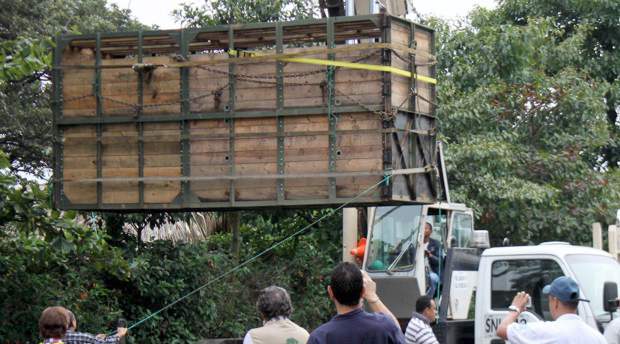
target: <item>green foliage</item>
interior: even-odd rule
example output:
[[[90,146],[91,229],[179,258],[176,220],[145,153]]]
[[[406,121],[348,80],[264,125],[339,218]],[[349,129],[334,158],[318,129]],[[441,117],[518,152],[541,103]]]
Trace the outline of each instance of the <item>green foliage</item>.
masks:
[[[107,5],[106,0],[62,0],[52,1],[23,0],[3,2],[0,14],[0,148],[8,154],[12,171],[23,172],[44,178],[46,169],[51,166],[52,118],[50,107],[50,73],[52,54],[52,38],[59,33],[82,33],[98,31],[122,31],[146,28],[134,19],[129,11],[114,5]]]
[[[310,0],[211,0],[205,1],[205,5],[201,7],[195,7],[191,5],[184,4],[178,9],[172,12],[178,22],[182,23],[184,27],[194,28],[212,25],[225,24],[232,24],[297,20],[307,18],[311,18],[317,11],[315,2]]]
[[[620,8],[615,1],[502,0],[496,10],[475,10],[466,24],[453,28],[438,20],[429,22],[438,29],[438,61],[441,132],[447,144],[449,175],[453,197],[476,208],[478,227],[491,230],[494,240],[509,236],[515,244],[558,239],[587,244],[590,224],[597,220],[609,225],[616,209],[620,207],[620,122],[617,115],[620,103],[620,56],[617,49],[620,38]],[[76,312],[82,330],[98,333],[110,331],[116,318],[123,317],[133,324],[233,268],[237,258],[230,254],[231,234],[221,232],[198,244],[173,245],[163,241],[143,243],[125,229],[128,224],[139,234],[142,228],[170,219],[168,214],[128,214],[98,217],[85,225],[78,224],[75,213],[54,211],[48,204],[50,189],[16,177],[15,170],[41,175],[49,163],[51,136],[49,89],[50,37],[59,32],[134,30],[143,27],[127,12],[100,0],[22,1],[4,3],[0,19],[0,146],[7,154],[0,153],[0,306],[0,338],[8,342],[37,340],[36,322],[43,307],[60,303]],[[188,343],[202,337],[236,337],[261,324],[254,306],[259,290],[274,283],[289,289],[296,309],[292,320],[311,330],[334,313],[325,293],[324,277],[339,259],[341,218],[338,213],[302,235],[265,254],[243,268],[154,316],[132,330],[131,343]],[[212,0],[203,7],[184,6],[174,13],[188,27],[231,23],[300,19],[313,15],[314,3],[306,0],[255,1]],[[330,210],[247,212],[242,215],[240,262],[249,259]]]
[[[106,242],[107,234],[79,225],[75,221],[75,213],[61,213],[50,208],[47,190],[34,183],[16,179],[6,174],[9,161],[2,152],[0,159],[0,275],[3,282],[0,286],[0,314],[2,321],[0,328],[0,338],[10,342],[29,340],[36,340],[38,318],[42,309],[50,305],[62,304],[85,316],[81,319],[91,327],[100,328],[117,315],[119,310],[115,302],[114,291],[106,288],[101,279],[126,279],[129,275],[129,266],[118,249],[112,248]]]
[[[51,65],[51,56],[49,52],[53,42],[49,39],[35,40],[25,38],[12,41],[6,41],[0,42],[0,88],[8,81],[19,80],[31,75],[39,71],[44,70]]]
[[[213,235],[203,243],[176,246],[166,241],[140,243],[126,233],[119,233],[116,227],[122,224],[158,224],[162,217],[158,215],[131,214],[112,217],[107,229],[93,223],[91,228],[77,223],[74,212],[61,213],[50,208],[48,190],[34,183],[21,180],[8,174],[9,162],[5,154],[0,154],[0,277],[3,282],[0,286],[0,337],[5,341],[37,341],[37,320],[44,307],[61,304],[75,312],[81,330],[93,333],[110,333],[118,317],[128,319],[131,324],[176,301],[236,266],[235,258],[228,253],[232,237],[229,233]],[[136,343],[159,343],[164,342],[187,343],[206,337],[240,337],[250,328],[260,326],[260,320],[254,305],[260,289],[273,284],[283,286],[290,291],[296,310],[292,319],[310,330],[325,321],[332,312],[332,307],[326,296],[323,278],[338,259],[340,247],[340,215],[336,214],[310,230],[253,261],[246,266],[179,302],[135,328],[128,342]],[[330,210],[244,214],[241,231],[243,241],[241,261],[248,260]]]
[[[430,23],[438,28],[439,115],[441,119],[441,132],[448,144],[447,153],[451,187],[456,199],[476,208],[480,227],[491,230],[494,241],[509,236],[515,244],[559,239],[579,243],[589,243],[589,226],[593,221],[611,222],[613,213],[620,205],[616,158],[605,153],[616,141],[619,123],[609,123],[609,112],[620,105],[617,101],[610,102],[610,94],[617,94],[617,76],[611,81],[590,66],[604,64],[597,57],[589,53],[593,39],[602,28],[586,20],[578,22],[567,19],[556,1],[502,1],[497,10],[479,9],[471,13],[468,24],[453,29],[437,20]],[[618,30],[620,26],[616,20],[614,30]]]
[[[133,333],[133,340],[137,343],[155,343],[175,341],[179,343],[188,343],[199,338],[242,337],[247,330],[261,325],[255,305],[259,290],[273,284],[286,288],[291,294],[295,310],[292,319],[302,326],[311,329],[324,322],[333,311],[325,292],[323,279],[338,259],[340,231],[340,219],[337,214],[311,232],[291,240],[234,273],[191,296],[139,326]],[[140,319],[214,279],[235,266],[234,257],[225,253],[230,249],[231,234],[216,234],[203,243],[174,246],[168,242],[146,243],[131,262],[132,278],[118,286],[128,302],[122,306],[128,319]],[[247,260],[294,232],[308,225],[310,221],[322,215],[324,211],[307,212],[302,211],[271,214],[247,213],[243,216],[241,232],[243,240],[241,261]]]

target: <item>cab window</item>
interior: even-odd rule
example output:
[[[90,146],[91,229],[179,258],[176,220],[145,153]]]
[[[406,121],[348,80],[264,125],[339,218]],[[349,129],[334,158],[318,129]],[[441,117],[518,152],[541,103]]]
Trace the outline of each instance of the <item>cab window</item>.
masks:
[[[531,305],[528,309],[545,320],[552,320],[549,312],[548,301],[547,297],[542,294],[542,289],[556,278],[565,275],[558,263],[550,259],[520,259],[518,260],[500,260],[496,261],[492,264],[491,295],[491,308],[494,310],[506,310],[510,305],[516,293],[520,291],[525,291],[531,296]]]
[[[375,271],[398,270],[404,271],[413,269],[415,262],[415,242],[420,224],[422,207],[418,205],[414,206],[391,206],[377,207],[374,214],[372,224],[372,229],[366,266],[367,271]]]
[[[453,230],[452,235],[455,239],[454,241],[455,247],[470,247],[470,244],[473,233],[473,219],[471,215],[464,213],[455,213],[453,219]]]
[[[439,209],[429,208],[427,216],[425,221],[431,224],[433,230],[431,234],[431,238],[436,240],[443,244],[444,244],[444,239],[447,232],[447,211]]]

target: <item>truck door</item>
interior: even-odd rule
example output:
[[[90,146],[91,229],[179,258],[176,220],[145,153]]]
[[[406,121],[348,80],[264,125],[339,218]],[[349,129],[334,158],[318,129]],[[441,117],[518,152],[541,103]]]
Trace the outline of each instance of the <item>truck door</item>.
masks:
[[[528,312],[524,312],[517,321],[524,323],[531,321],[552,320],[549,311],[547,297],[543,296],[542,291],[543,287],[551,282],[557,277],[565,275],[560,263],[552,257],[530,256],[511,257],[483,257],[479,274],[476,307],[476,344],[499,344],[505,342],[495,335],[499,325],[508,312],[509,307],[515,294],[520,291],[526,291],[531,297],[531,304],[528,308]]]
[[[477,281],[478,268],[480,259],[481,249],[452,247],[447,250],[446,262],[442,282],[441,300],[439,310],[439,320],[436,325],[434,330],[440,343],[445,344],[451,344],[455,343],[464,344],[474,344],[474,311],[475,297],[474,292]]]

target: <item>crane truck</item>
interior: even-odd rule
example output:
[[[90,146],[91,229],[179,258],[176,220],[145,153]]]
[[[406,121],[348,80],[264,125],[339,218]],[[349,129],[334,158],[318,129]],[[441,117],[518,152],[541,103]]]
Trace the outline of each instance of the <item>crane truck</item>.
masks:
[[[500,344],[504,341],[495,335],[500,322],[507,313],[513,297],[519,291],[527,291],[531,296],[531,304],[526,312],[521,313],[518,322],[525,323],[552,320],[549,312],[547,299],[542,293],[542,288],[559,276],[569,276],[578,281],[582,293],[581,298],[588,299],[590,303],[580,303],[578,313],[587,324],[601,331],[613,319],[619,315],[616,303],[620,281],[620,266],[611,254],[598,249],[571,245],[565,242],[547,242],[540,245],[490,248],[488,232],[474,229],[473,211],[462,204],[445,202],[428,205],[405,205],[368,208],[368,231],[361,264],[377,284],[377,291],[383,301],[399,320],[404,331],[414,309],[417,298],[426,293],[427,278],[425,269],[423,244],[423,229],[426,222],[431,223],[433,228],[432,237],[441,242],[445,253],[440,265],[441,284],[436,297],[439,310],[434,330],[440,343]]]

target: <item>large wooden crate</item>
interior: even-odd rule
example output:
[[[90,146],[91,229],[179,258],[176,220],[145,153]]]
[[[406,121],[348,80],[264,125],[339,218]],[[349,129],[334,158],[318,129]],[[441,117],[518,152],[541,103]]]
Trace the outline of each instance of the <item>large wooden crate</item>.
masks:
[[[342,204],[381,204],[401,202],[435,202],[436,196],[434,89],[434,78],[433,30],[398,18],[380,15],[292,22],[220,26],[194,30],[174,30],[58,37],[54,61],[55,165],[55,203],[61,209],[133,210],[250,208],[278,206],[324,206]],[[322,66],[329,60],[354,63],[343,66]],[[388,181],[377,185],[388,174],[394,174]],[[378,72],[371,65],[390,68]]]

